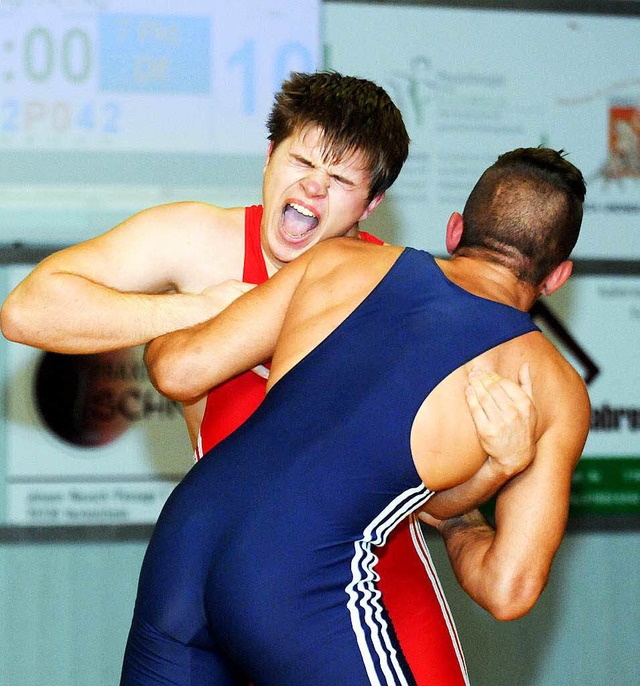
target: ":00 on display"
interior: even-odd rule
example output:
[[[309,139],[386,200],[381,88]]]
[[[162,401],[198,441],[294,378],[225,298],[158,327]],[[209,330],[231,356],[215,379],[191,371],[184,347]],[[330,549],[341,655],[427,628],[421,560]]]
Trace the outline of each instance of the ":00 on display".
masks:
[[[93,53],[90,34],[79,28],[71,28],[65,31],[58,40],[46,27],[37,26],[30,29],[24,36],[22,44],[22,52],[25,76],[32,82],[41,83],[48,81],[58,70],[68,82],[80,84],[86,81],[90,77],[93,65]]]

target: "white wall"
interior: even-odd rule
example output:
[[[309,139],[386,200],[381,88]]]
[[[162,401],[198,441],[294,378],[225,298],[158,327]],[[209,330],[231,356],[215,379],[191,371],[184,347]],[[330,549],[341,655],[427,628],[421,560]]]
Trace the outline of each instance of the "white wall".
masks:
[[[439,540],[428,536],[459,626],[473,684],[482,686],[614,686],[640,683],[640,533],[636,530],[621,532],[569,532],[559,553],[548,587],[532,613],[516,622],[501,625],[467,599],[452,578]],[[145,546],[144,541],[106,542],[1,543],[0,553],[0,684],[10,686],[112,686],[116,683],[134,598],[137,576]],[[213,173],[206,189],[196,177],[202,168],[179,167],[180,182],[163,194],[153,179],[162,177],[166,169],[158,169],[151,182],[123,197],[78,199],[70,195],[67,205],[45,199],[38,188],[19,187],[28,201],[13,205],[0,193],[0,241],[16,239],[16,225],[34,229],[20,238],[43,242],[64,242],[86,237],[145,205],[173,199],[185,188],[202,190],[203,198],[223,203],[254,202],[259,198],[260,159],[238,162],[240,192]],[[364,55],[366,33],[379,13],[411,13],[414,9],[382,3],[374,10],[364,3],[327,3],[322,11],[331,66],[348,72],[350,64],[362,64],[372,77],[385,72],[381,50]],[[399,194],[377,218],[380,233],[389,239],[438,250],[441,240],[436,219],[418,211],[417,221],[424,223],[435,238],[427,240],[419,231],[415,216],[411,217],[412,230],[404,233],[402,198]],[[398,20],[388,22],[386,35],[402,49],[403,34],[392,32],[403,24]],[[430,26],[423,26],[425,50],[429,51]],[[55,160],[47,156],[50,177],[55,169]],[[412,55],[399,53],[394,57],[407,63]],[[637,216],[630,226],[635,237],[638,221]],[[7,168],[0,172],[0,181],[7,179]],[[637,59],[631,71],[637,82]],[[638,56],[636,41],[631,47]],[[56,204],[52,215],[46,211]]]

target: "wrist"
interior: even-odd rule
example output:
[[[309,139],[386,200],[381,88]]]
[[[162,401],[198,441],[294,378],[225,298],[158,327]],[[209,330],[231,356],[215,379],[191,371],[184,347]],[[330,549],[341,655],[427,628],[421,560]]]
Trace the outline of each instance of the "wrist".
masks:
[[[519,473],[532,461],[533,457],[530,453],[523,455],[510,455],[508,462],[502,462],[492,456],[488,456],[487,463],[493,477],[496,481],[503,482],[498,485],[500,485]]]
[[[503,463],[491,456],[488,456],[485,462],[485,476],[493,492],[497,491],[501,487],[514,475],[514,472],[510,466]],[[488,472],[488,479],[486,476]]]

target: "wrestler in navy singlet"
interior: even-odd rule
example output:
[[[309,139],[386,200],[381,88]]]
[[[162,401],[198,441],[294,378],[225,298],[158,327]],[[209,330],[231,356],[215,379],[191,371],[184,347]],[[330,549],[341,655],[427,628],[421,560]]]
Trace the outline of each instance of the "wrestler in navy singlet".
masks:
[[[394,527],[433,495],[418,477],[410,451],[410,432],[415,415],[430,391],[453,370],[498,344],[537,329],[525,312],[469,294],[448,280],[428,253],[407,248],[367,298],[324,340],[275,384],[260,406],[244,425],[213,449],[215,457],[197,463],[170,496],[158,520],[142,568],[137,601],[123,668],[122,685],[221,686],[249,677],[256,686],[319,686],[414,683],[374,587],[377,546],[384,544]]]

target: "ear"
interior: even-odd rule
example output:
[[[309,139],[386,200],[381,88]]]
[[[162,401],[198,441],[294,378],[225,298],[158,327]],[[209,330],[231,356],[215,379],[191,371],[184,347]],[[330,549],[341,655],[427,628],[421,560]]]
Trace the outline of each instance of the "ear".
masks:
[[[459,244],[463,231],[463,218],[461,214],[455,211],[450,217],[447,223],[446,232],[446,248],[448,253],[452,254]]]
[[[273,141],[270,141],[268,147],[266,155],[265,163],[263,169],[263,173],[265,171],[270,159],[272,153],[274,149],[274,145]]]
[[[541,293],[548,296],[560,288],[565,283],[572,273],[573,265],[573,261],[567,260],[559,264],[545,279],[542,284]]]
[[[363,213],[357,221],[364,221],[376,208],[379,204],[385,197],[385,191],[372,199]]]

